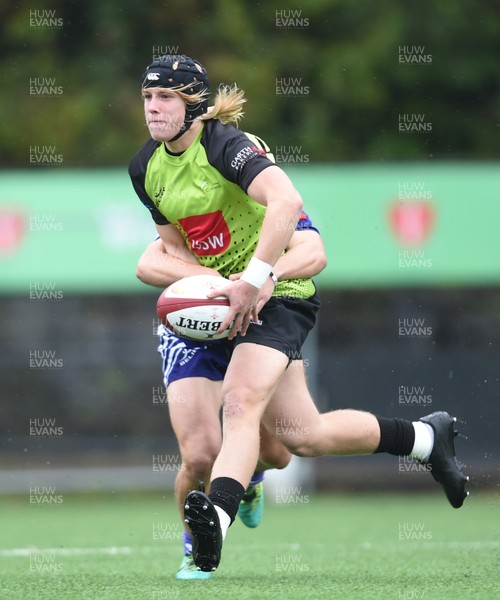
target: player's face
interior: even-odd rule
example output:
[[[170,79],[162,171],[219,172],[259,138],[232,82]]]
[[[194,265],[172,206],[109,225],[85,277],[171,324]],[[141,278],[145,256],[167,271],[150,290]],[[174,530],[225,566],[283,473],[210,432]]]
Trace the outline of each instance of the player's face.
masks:
[[[177,134],[183,125],[185,117],[185,105],[183,100],[176,94],[165,89],[152,87],[143,89],[142,95],[144,100],[144,108],[146,121],[151,137],[157,141],[163,142],[169,140]]]

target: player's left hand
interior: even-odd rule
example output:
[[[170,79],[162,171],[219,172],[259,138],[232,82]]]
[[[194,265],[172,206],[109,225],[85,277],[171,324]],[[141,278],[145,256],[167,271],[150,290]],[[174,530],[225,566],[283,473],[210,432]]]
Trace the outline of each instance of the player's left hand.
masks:
[[[225,319],[216,333],[221,333],[233,323],[227,339],[232,340],[239,332],[243,337],[246,333],[251,320],[257,323],[258,317],[257,305],[260,290],[254,286],[242,280],[237,280],[225,285],[212,289],[206,296],[212,298],[218,296],[225,296],[229,299],[230,305],[230,309]]]

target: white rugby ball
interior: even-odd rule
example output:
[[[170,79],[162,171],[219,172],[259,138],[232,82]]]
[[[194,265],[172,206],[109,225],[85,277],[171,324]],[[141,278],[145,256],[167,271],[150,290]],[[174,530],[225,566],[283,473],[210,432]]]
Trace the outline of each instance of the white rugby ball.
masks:
[[[226,296],[219,296],[215,298],[208,298],[207,293],[213,289],[230,282],[226,279],[221,277],[209,275],[196,275],[183,278],[166,288],[159,297],[157,303],[157,314],[163,324],[175,334],[189,339],[202,341],[222,339],[228,336],[231,326],[220,334],[216,333],[218,329],[228,314],[230,302]]]

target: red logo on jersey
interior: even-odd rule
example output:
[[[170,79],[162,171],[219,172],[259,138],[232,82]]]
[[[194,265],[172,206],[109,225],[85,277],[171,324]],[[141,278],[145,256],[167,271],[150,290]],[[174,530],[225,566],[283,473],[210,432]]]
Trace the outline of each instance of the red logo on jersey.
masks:
[[[389,219],[394,232],[399,242],[404,245],[409,246],[421,245],[427,238],[434,223],[435,216],[433,207],[427,202],[397,202],[390,207],[389,214]]]
[[[196,255],[202,256],[222,254],[229,246],[231,236],[227,224],[221,211],[214,211],[216,212],[206,214],[187,217],[179,219],[179,223],[184,230],[190,243],[191,248]]]

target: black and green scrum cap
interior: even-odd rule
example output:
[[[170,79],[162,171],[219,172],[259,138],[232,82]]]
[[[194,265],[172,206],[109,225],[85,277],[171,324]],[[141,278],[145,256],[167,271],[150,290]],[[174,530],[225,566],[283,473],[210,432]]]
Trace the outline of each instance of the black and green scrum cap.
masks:
[[[200,103],[186,103],[186,118],[180,135],[188,129],[195,118],[207,112],[210,87],[207,71],[201,63],[185,55],[163,55],[152,62],[142,75],[142,88],[148,88],[152,87],[173,88],[181,86],[189,86],[182,92],[189,95],[205,92],[205,98]]]

